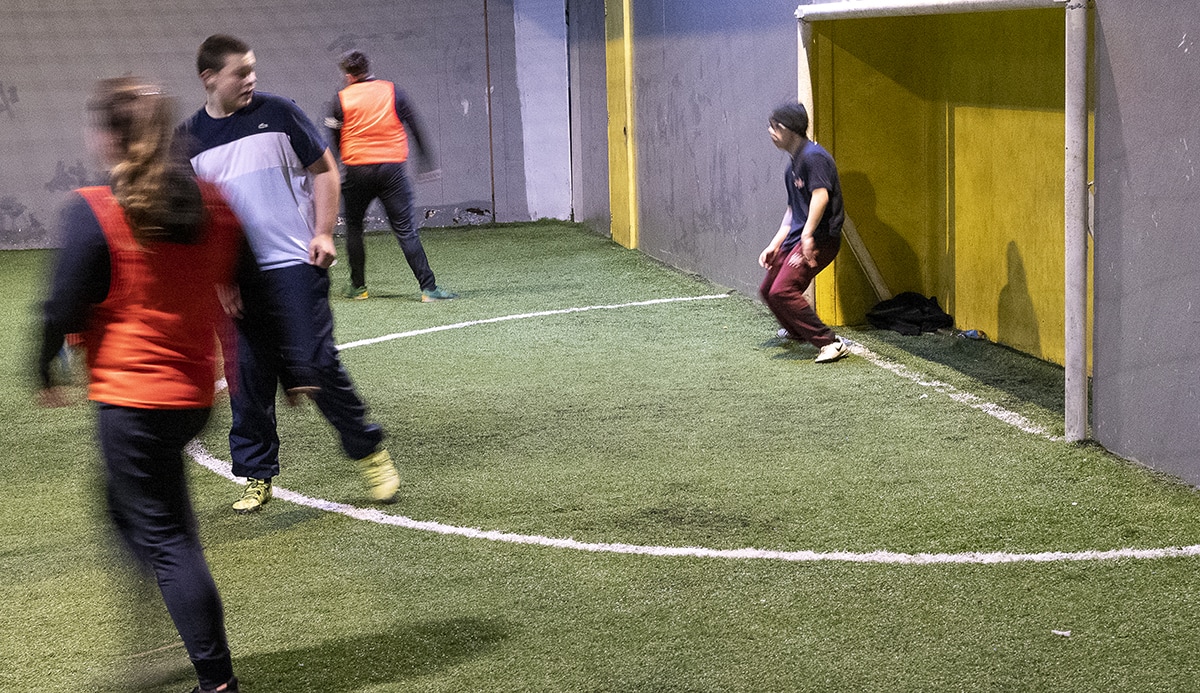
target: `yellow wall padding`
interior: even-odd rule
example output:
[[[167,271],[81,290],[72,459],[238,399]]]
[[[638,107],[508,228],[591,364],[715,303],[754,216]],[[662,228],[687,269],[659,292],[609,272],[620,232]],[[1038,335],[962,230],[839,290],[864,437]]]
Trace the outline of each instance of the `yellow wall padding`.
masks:
[[[816,139],[832,152],[839,165],[847,209],[889,288],[895,293],[909,290],[936,297],[961,329],[981,329],[993,339],[1040,358],[1063,362],[1064,150],[1064,16],[1059,9],[952,15],[828,21],[815,24]],[[861,323],[874,301],[873,291],[845,247],[834,271],[817,278],[818,312],[839,324]]]
[[[632,61],[633,55],[630,0],[605,0],[606,64],[607,80],[610,206],[612,219],[611,232],[613,240],[628,248],[636,248],[638,244],[636,165],[633,113]]]

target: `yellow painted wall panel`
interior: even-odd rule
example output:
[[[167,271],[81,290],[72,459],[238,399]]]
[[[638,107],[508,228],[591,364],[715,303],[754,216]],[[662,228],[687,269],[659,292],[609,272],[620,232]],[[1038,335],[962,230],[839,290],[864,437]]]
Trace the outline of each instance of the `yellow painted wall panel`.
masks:
[[[628,22],[630,0],[605,0],[606,70],[608,114],[609,189],[612,239],[625,247],[637,248],[636,190],[635,159],[633,154],[634,130],[631,117],[633,96],[630,76],[632,56],[632,48]]]
[[[1022,111],[981,106],[960,106],[951,109],[954,196],[952,214],[955,263],[954,283],[956,299],[953,308],[958,326],[985,330],[993,339],[1035,356],[1061,361],[1063,350],[1063,273],[1064,269],[1063,158],[1063,114],[1049,111]]]
[[[833,153],[839,167],[848,216],[853,220],[886,284],[893,293],[905,290],[923,290],[929,279],[928,255],[921,247],[930,236],[929,162],[926,132],[929,126],[929,101],[922,96],[924,77],[920,69],[923,41],[916,40],[911,31],[924,32],[919,23],[906,22],[906,36],[900,36],[884,23],[868,21],[845,21],[818,25],[814,45],[817,99],[814,138]],[[858,324],[878,298],[846,242],[836,263],[817,279],[818,312],[831,322]],[[876,68],[881,63],[896,68],[885,71]]]
[[[913,291],[937,297],[961,328],[981,328],[997,341],[1060,364],[1063,358],[1063,157],[1064,21],[1061,9],[819,22],[815,27],[816,139],[829,148],[840,166],[847,210],[892,292]],[[846,246],[831,276],[818,278],[818,310],[844,324],[861,323],[876,297]]]

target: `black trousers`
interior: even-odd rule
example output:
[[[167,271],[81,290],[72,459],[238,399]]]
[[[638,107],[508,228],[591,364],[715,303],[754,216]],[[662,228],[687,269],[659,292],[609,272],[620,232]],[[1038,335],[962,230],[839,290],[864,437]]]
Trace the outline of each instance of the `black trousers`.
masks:
[[[413,193],[406,171],[406,164],[401,162],[347,166],[342,184],[347,238],[347,251],[351,272],[351,281],[355,287],[365,287],[365,251],[363,243],[364,218],[369,205],[376,197],[381,201],[393,232],[406,258],[408,264],[423,291],[436,288],[435,276],[430,267],[415,224]]]
[[[280,474],[276,403],[278,386],[318,385],[314,403],[337,433],[344,453],[355,461],[376,451],[384,436],[380,426],[367,420],[367,409],[340,360],[334,337],[333,315],[329,303],[329,271],[312,265],[300,264],[261,272],[253,281],[242,283],[244,316],[237,321],[237,369],[231,384],[232,425],[229,438],[234,475],[267,480]]]
[[[165,410],[128,408],[100,403],[98,414],[98,436],[106,467],[106,493],[109,513],[118,533],[139,564],[154,574],[168,611],[183,641],[202,688],[215,688],[234,676],[227,642],[222,604],[201,547],[183,468],[183,447],[204,428],[210,409]]]

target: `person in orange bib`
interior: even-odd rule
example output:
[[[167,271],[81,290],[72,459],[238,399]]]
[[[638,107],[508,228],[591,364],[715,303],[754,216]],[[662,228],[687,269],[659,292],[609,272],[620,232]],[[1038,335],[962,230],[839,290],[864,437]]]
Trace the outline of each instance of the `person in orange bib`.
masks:
[[[41,404],[53,407],[68,403],[53,366],[67,334],[81,332],[89,379],[88,396],[96,405],[99,442],[106,469],[105,487],[110,520],[137,563],[152,573],[198,677],[200,693],[239,691],[226,638],[222,604],[203,552],[187,487],[182,455],[185,445],[204,428],[212,406],[216,376],[216,330],[225,319],[220,296],[230,297],[240,259],[247,250],[239,221],[213,186],[195,180],[186,160],[176,155],[173,143],[174,111],[171,101],[157,88],[129,76],[101,81],[88,107],[94,118],[88,141],[110,168],[111,185],[80,188],[66,204],[62,212],[63,248],[59,251],[42,317],[42,346],[38,367]]]
[[[414,197],[406,166],[411,142],[416,145],[419,156],[418,180],[435,179],[440,175],[415,112],[405,94],[391,82],[374,78],[366,54],[353,49],[342,56],[339,64],[347,85],[338,94],[326,125],[332,132],[332,141],[339,146],[345,173],[342,183],[346,229],[346,243],[351,276],[343,295],[355,299],[366,299],[368,295],[365,279],[364,219],[369,205],[377,198],[381,201],[392,230],[419,285],[423,301],[428,302],[457,298],[456,294],[438,286],[421,242],[414,215]]]

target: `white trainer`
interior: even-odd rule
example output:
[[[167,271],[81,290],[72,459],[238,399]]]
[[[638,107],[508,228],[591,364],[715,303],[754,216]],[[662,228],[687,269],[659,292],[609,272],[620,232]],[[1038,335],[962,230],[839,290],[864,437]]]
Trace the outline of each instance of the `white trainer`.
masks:
[[[840,359],[848,355],[851,352],[839,336],[836,341],[821,347],[817,355],[814,360],[815,363],[829,363]]]

